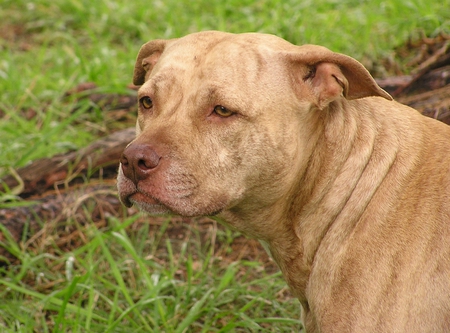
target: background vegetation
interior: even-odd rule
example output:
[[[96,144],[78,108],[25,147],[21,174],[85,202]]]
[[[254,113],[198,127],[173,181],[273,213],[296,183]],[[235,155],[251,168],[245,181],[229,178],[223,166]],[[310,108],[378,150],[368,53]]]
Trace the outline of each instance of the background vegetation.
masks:
[[[128,1],[124,0],[35,0],[0,0],[0,177],[36,159],[83,147],[96,138],[132,124],[113,121],[103,113],[101,106],[66,96],[67,92],[83,83],[94,82],[99,93],[135,94],[129,87],[136,54],[141,44],[151,39],[178,37],[192,32],[212,29],[239,32],[255,31],[276,34],[294,43],[312,43],[324,45],[335,51],[346,53],[360,60],[377,76],[387,75],[389,70],[383,64],[396,63],[395,71],[408,71],[401,59],[395,59],[393,50],[409,39],[450,30],[450,0],[373,0],[260,0],[205,0],[191,1],[169,0]],[[218,228],[212,222],[205,241],[194,227],[189,237],[178,240],[163,237],[165,231],[174,219],[157,220],[158,232],[151,231],[141,217],[124,215],[108,217],[108,224],[99,228],[95,223],[76,227],[84,241],[82,246],[67,251],[58,247],[50,232],[46,241],[53,245],[53,251],[32,249],[7,239],[1,244],[20,259],[16,264],[0,268],[0,332],[213,332],[290,332],[300,330],[298,302],[289,296],[280,274],[256,261],[237,260],[231,263],[218,256],[213,243],[221,242],[226,250],[238,234]],[[0,207],[20,205],[20,199],[12,190],[0,194]],[[66,226],[75,225],[77,220],[67,219]]]

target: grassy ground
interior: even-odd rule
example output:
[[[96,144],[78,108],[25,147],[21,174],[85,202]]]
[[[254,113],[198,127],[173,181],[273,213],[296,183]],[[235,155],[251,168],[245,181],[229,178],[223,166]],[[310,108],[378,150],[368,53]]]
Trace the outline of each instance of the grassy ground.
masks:
[[[130,124],[113,121],[104,114],[100,106],[66,97],[66,92],[81,83],[94,82],[101,92],[132,94],[128,89],[137,52],[141,44],[150,39],[178,37],[191,32],[210,29],[227,30],[233,32],[256,31],[277,34],[295,43],[317,43],[358,58],[378,75],[384,75],[379,60],[392,57],[392,50],[411,36],[430,35],[450,30],[450,0],[435,1],[423,0],[402,1],[306,0],[221,1],[217,0],[182,1],[68,0],[0,0],[0,158],[0,176],[35,159],[82,147],[97,137]],[[0,268],[0,332],[290,332],[300,330],[298,302],[289,297],[280,274],[264,267],[258,261],[237,259],[234,263],[224,259],[237,234],[220,229],[211,221],[205,234],[194,227],[181,239],[164,238],[164,232],[174,227],[171,219],[158,221],[157,228],[150,228],[140,216],[123,215],[107,217],[107,225],[78,224],[75,216],[64,222],[64,228],[77,231],[80,246],[60,247],[61,230],[55,231],[51,221],[42,221],[46,228],[46,237],[40,236],[40,244],[21,243],[5,240],[3,244],[20,259],[15,265]],[[0,205],[20,204],[12,189],[0,194]],[[218,256],[216,242],[223,245]]]

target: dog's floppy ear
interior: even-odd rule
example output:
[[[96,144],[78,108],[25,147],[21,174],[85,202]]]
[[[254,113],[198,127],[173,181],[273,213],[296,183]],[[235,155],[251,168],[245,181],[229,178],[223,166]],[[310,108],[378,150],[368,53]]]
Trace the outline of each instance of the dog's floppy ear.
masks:
[[[288,56],[296,63],[308,66],[308,72],[302,79],[311,86],[314,94],[317,100],[316,103],[321,110],[331,102],[341,96],[349,100],[372,96],[379,96],[391,100],[393,99],[387,92],[380,88],[368,71],[361,63],[351,57],[339,53],[335,53],[324,47],[313,45],[305,45],[298,47],[298,52],[292,53]]]
[[[134,70],[133,83],[136,85],[141,85],[145,82],[147,73],[150,73],[153,68],[164,50],[169,40],[153,40],[148,42],[142,46],[138,54]]]

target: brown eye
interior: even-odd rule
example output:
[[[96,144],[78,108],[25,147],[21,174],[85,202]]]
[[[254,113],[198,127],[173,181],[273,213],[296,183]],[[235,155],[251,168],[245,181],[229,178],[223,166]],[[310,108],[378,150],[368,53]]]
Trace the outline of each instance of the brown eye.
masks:
[[[224,118],[232,116],[235,113],[220,105],[216,105],[218,106],[215,106],[213,112],[219,116]]]
[[[151,98],[147,96],[140,98],[140,103],[144,109],[151,109],[153,107],[153,103]]]

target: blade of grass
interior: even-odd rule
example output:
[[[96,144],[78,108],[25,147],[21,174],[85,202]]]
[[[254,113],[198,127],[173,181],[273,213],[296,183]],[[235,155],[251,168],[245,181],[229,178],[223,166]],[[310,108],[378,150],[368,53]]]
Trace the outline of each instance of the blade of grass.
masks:
[[[96,237],[98,240],[104,254],[110,266],[113,275],[119,285],[119,289],[122,293],[131,308],[134,308],[135,304],[130,295],[127,287],[125,283],[115,260],[109,249],[105,244],[103,237],[110,237],[107,235],[101,234],[100,232],[96,232]],[[146,320],[139,311],[135,311],[135,313],[142,323],[150,333],[151,329]]]
[[[215,288],[210,288],[204,295],[204,296],[193,305],[182,322],[178,325],[176,331],[175,329],[175,333],[183,333],[201,314],[204,310],[203,309],[205,303],[209,298],[211,294],[215,291]]]
[[[0,232],[3,236],[4,237],[4,241],[0,241],[0,247],[2,247],[8,251],[10,253],[16,257],[20,257],[20,256],[22,252],[17,243],[14,239],[9,230],[6,226],[1,223],[0,224]]]
[[[235,279],[237,270],[237,262],[234,262],[228,266],[220,281],[219,285],[216,290],[215,293],[215,297],[217,297],[220,292],[221,292]]]
[[[129,238],[128,238],[123,230],[120,232],[112,232],[111,234],[119,243],[123,247],[127,254],[131,255],[135,262],[138,264],[140,271],[143,275],[145,279],[146,284],[150,290],[154,290],[155,286],[153,284],[153,280],[148,272],[148,268],[142,258],[137,254],[135,249]]]
[[[69,300],[73,294],[76,288],[78,283],[85,279],[79,276],[75,276],[64,291],[64,296],[59,312],[57,319],[56,317],[55,326],[53,332],[65,331],[66,329],[65,321],[63,320],[65,315],[65,311],[67,307]]]
[[[47,295],[36,292],[7,281],[3,279],[0,279],[0,284],[2,284],[9,288],[22,294],[30,296],[40,300],[40,301],[47,302],[60,308],[63,304],[63,300],[60,299],[51,295]],[[90,310],[81,308],[73,304],[67,303],[66,305],[66,309],[74,313],[79,312],[86,316]],[[106,322],[106,319],[98,315],[92,314],[93,318],[100,321]]]

